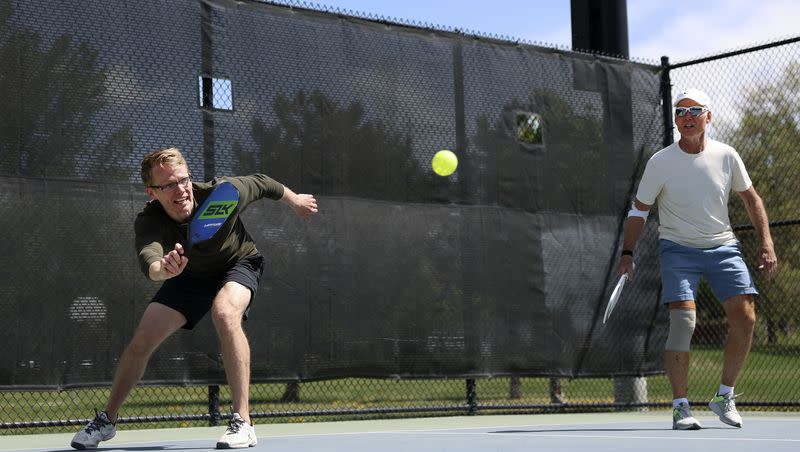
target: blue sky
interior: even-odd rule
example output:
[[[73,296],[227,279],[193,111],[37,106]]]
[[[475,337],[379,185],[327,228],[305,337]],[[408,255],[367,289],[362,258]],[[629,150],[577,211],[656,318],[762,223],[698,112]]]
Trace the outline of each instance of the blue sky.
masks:
[[[800,17],[800,0],[711,0],[680,2],[672,2],[661,0],[627,0],[630,56],[636,59],[658,62],[663,54],[669,56],[672,62],[683,61],[778,39],[800,35],[800,26],[795,18]],[[425,23],[506,36],[567,48],[571,47],[570,0],[490,0],[484,1],[454,0],[322,0],[313,3],[321,5]]]

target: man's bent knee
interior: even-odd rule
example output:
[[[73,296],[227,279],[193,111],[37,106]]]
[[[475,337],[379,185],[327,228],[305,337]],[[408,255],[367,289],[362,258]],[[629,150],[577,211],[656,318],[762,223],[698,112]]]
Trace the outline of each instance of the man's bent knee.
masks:
[[[213,303],[211,312],[214,323],[220,325],[237,325],[241,324],[242,318],[249,304],[252,295],[250,290],[246,287],[236,282],[227,282],[217,295]]]
[[[232,328],[237,329],[241,327],[243,312],[237,309],[214,309],[212,313],[212,318],[213,322],[217,328],[230,329]]]

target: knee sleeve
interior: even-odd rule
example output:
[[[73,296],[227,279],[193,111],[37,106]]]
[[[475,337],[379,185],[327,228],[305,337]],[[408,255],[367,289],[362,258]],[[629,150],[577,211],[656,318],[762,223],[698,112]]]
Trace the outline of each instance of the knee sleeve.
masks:
[[[680,352],[688,352],[690,348],[690,344],[696,322],[696,311],[692,309],[670,309],[669,312],[670,317],[668,337],[666,343],[666,350]]]

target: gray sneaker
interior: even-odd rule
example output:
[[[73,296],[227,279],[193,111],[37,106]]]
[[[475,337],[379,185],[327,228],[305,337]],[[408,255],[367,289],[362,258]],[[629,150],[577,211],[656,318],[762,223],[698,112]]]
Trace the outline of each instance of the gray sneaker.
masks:
[[[96,414],[95,418],[86,425],[83,429],[76,433],[71,442],[71,447],[79,450],[96,449],[98,445],[101,441],[106,441],[112,439],[116,433],[115,424],[112,423],[104,410]]]
[[[673,430],[694,430],[701,429],[701,425],[698,420],[693,417],[690,407],[687,403],[680,403],[678,407],[673,407]]]
[[[721,421],[729,425],[740,428],[742,427],[742,419],[737,410],[735,404],[734,399],[742,394],[735,395],[731,392],[723,396],[715,395],[709,403],[708,406],[714,413],[718,415]]]

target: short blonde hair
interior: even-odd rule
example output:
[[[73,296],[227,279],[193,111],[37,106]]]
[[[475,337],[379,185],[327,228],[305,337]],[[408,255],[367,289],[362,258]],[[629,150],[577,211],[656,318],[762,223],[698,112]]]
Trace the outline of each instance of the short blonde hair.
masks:
[[[142,180],[146,186],[150,186],[152,182],[152,171],[155,166],[165,166],[163,165],[175,167],[187,164],[182,154],[178,148],[174,147],[161,149],[148,153],[143,159],[141,165],[141,176]]]

